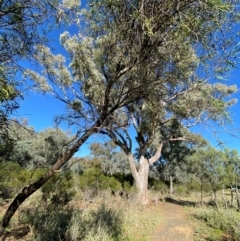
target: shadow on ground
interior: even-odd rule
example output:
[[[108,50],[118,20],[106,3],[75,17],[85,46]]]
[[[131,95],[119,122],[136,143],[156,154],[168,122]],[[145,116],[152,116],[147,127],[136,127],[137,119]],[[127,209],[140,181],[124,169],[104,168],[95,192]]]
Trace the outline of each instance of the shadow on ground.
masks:
[[[9,237],[11,237],[15,239],[20,239],[27,235],[30,231],[30,227],[28,226],[23,226],[21,227],[20,227],[13,229],[12,230],[5,233],[3,240],[13,240]]]
[[[194,207],[198,205],[198,203],[196,202],[188,201],[184,200],[176,199],[170,197],[166,197],[165,200],[167,202],[183,206],[192,206]]]

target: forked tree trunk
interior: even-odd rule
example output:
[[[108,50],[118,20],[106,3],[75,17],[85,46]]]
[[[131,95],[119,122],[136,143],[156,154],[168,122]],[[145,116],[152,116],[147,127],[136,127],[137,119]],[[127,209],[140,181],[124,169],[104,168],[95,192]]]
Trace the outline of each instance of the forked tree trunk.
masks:
[[[40,178],[35,182],[29,185],[25,186],[22,190],[14,199],[6,211],[0,223],[0,237],[2,236],[11,219],[21,204],[30,196],[44,185],[55,173],[58,170],[68,161],[79,148],[88,138],[93,132],[94,131],[87,131],[81,138],[77,140],[73,146],[62,156],[59,156],[55,164]]]
[[[159,145],[159,146],[154,156],[149,159],[148,159],[143,156],[140,157],[139,168],[137,171],[136,166],[136,165],[132,154],[130,153],[127,154],[128,160],[129,160],[130,168],[136,186],[138,190],[138,201],[142,204],[147,204],[151,201],[148,194],[148,177],[150,165],[157,161],[160,157],[162,149],[164,142]]]

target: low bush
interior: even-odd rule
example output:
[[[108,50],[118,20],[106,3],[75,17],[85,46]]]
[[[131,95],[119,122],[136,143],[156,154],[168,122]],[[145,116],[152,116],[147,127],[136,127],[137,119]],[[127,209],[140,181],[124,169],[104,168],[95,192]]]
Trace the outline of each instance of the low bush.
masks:
[[[57,173],[42,187],[42,195],[39,204],[34,206],[30,204],[24,208],[23,207],[20,223],[31,225],[34,235],[34,239],[40,241],[53,241],[57,240],[68,241],[75,241],[79,240],[88,241],[106,241],[116,240],[115,241],[125,240],[127,239],[122,239],[123,235],[122,229],[123,225],[123,221],[122,215],[120,212],[102,205],[98,209],[84,210],[77,210],[70,207],[72,205],[65,205],[75,197],[73,174],[69,171]],[[100,179],[103,186],[104,182],[103,181],[107,182],[105,177]],[[111,180],[114,186],[115,180],[109,178],[108,181]]]
[[[75,190],[74,189],[74,184],[73,173],[70,171],[65,171],[55,174],[42,188],[42,197],[43,201],[50,205],[57,206],[62,205],[62,206],[66,205],[69,201],[71,201],[76,194]]]
[[[68,227],[70,221],[74,210],[68,209],[62,209],[62,207],[57,208],[52,205],[41,204],[33,208],[29,208],[22,211],[22,223],[30,225],[32,227],[34,235],[34,240],[43,241],[66,240],[66,234]]]
[[[213,228],[221,230],[229,236],[229,241],[236,241],[240,240],[240,232],[239,228],[240,224],[240,213],[235,211],[236,210],[227,210],[221,209],[217,210],[208,208],[209,209],[200,209],[197,213],[197,218],[204,221],[207,225]]]
[[[105,190],[109,190],[109,189],[116,192],[120,191],[123,187],[122,188],[122,183],[112,176],[108,176],[103,173],[101,169],[97,166],[94,166],[90,168],[87,168],[79,178],[79,186],[81,190],[85,190],[89,189],[94,190],[96,195],[97,195],[99,191]]]
[[[121,212],[111,208],[104,206],[106,205],[102,205],[96,210],[86,211],[81,213],[77,212],[73,215],[68,227],[68,240],[74,240],[93,241],[97,240],[101,241],[102,240],[110,241],[116,240],[114,241],[127,240],[123,238],[123,216]]]
[[[149,188],[155,191],[159,191],[161,194],[165,194],[169,192],[169,189],[165,182],[157,180],[150,180],[149,183]]]
[[[0,160],[0,198],[4,200],[5,199],[10,199],[14,197],[23,187],[31,182],[35,181],[44,171],[43,169],[28,170],[28,169],[22,167],[18,164],[13,162]]]
[[[57,208],[50,205],[40,205],[34,208],[23,210],[24,223],[30,224],[32,227],[34,235],[34,239],[40,241],[53,241],[57,240],[66,241],[75,241],[79,240],[86,241],[123,241],[128,239],[124,238],[123,229],[123,220],[121,212],[115,210],[102,205],[98,209],[89,211],[87,210],[82,211],[64,207]]]

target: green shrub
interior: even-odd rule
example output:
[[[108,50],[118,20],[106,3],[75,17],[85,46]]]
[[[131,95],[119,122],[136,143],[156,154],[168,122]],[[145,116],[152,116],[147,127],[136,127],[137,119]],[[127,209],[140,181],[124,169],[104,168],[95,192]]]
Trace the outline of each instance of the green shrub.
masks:
[[[240,223],[240,213],[235,211],[236,210],[225,210],[221,209],[217,211],[218,210],[210,209],[203,209],[205,210],[201,210],[196,214],[199,219],[204,221],[209,226],[213,228],[222,230],[223,231],[228,234],[231,238],[227,239],[230,241],[236,241],[240,240],[240,233],[239,229]]]
[[[22,219],[22,223],[24,223],[32,226],[35,240],[40,241],[67,240],[66,237],[67,228],[71,219],[74,210],[68,209],[63,209],[60,205],[57,209],[55,206],[42,203],[38,206],[34,208],[29,208],[23,211]]]
[[[152,179],[154,180],[150,180],[149,184],[149,188],[153,189],[152,190],[161,192],[163,194],[167,193],[169,190],[168,186],[162,181],[156,180]]]
[[[122,187],[123,185],[123,190],[127,192],[131,191],[132,186],[131,185],[128,181],[124,181]]]
[[[73,216],[69,224],[68,229],[69,240],[81,240],[85,241],[104,240],[108,241],[113,240],[123,240],[123,220],[122,215],[120,212],[107,207],[103,205],[96,210],[93,210],[89,212],[82,212],[84,213],[76,212]]]
[[[31,181],[31,177],[33,176],[33,171],[30,171],[21,167],[19,164],[12,162],[1,161],[0,164],[0,191],[1,189],[0,197],[3,199],[8,199],[13,197],[18,192],[26,185]]]
[[[122,184],[116,178],[112,176],[108,176],[104,174],[98,166],[92,166],[94,167],[87,168],[81,176],[80,174],[79,181],[79,185],[80,189],[84,190],[91,189],[95,191],[95,195],[96,194],[101,190],[109,190],[118,191],[122,189]]]
[[[178,184],[174,186],[174,194],[178,196],[185,197],[187,197],[191,194],[192,190],[193,189],[189,189],[188,186],[187,186],[183,184]]]
[[[65,205],[74,197],[75,193],[73,189],[74,182],[72,172],[67,171],[65,172],[56,173],[41,189],[42,193],[40,204],[34,207],[29,207],[24,209],[21,216],[21,222],[29,224],[33,227],[35,239],[39,241],[67,240],[66,235],[67,229],[73,214],[73,209],[68,208],[67,209]]]
[[[38,169],[30,170],[22,167],[18,164],[14,162],[6,161],[1,160],[0,163],[0,198],[4,199],[8,199],[12,198],[26,185],[36,180],[43,174],[45,170],[43,169]]]
[[[64,208],[60,206],[57,208],[51,205],[41,204],[38,207],[23,210],[24,222],[32,226],[35,240],[42,241],[53,241],[57,240],[66,241],[79,241],[77,240],[86,241],[121,241],[128,240],[124,237],[123,230],[123,217],[121,212],[114,210],[103,205],[96,210],[84,211],[75,210],[68,208]]]
[[[72,200],[76,193],[74,189],[73,188],[74,184],[73,175],[71,171],[63,171],[65,172],[58,173],[53,176],[42,188],[42,195],[43,201],[49,203],[54,206],[64,205],[68,203],[68,202]]]

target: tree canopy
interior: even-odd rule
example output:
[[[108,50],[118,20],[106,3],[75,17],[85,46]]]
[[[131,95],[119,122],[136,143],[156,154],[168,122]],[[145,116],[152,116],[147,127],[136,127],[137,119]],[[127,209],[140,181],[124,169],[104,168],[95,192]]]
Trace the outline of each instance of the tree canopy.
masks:
[[[230,69],[235,65],[235,59],[238,55],[238,39],[236,25],[238,18],[236,1],[164,1],[160,4],[156,1],[114,1],[104,0],[89,2],[89,8],[83,10],[82,14],[85,24],[78,34],[72,35],[66,31],[61,35],[60,39],[70,58],[70,66],[66,65],[66,58],[60,54],[54,55],[48,47],[39,46],[35,58],[44,69],[41,74],[28,70],[25,75],[34,80],[41,91],[51,93],[67,104],[68,111],[58,118],[58,120],[67,120],[70,125],[78,126],[79,130],[91,130],[96,133],[106,134],[118,145],[122,148],[129,157],[132,172],[136,181],[139,175],[134,165],[131,144],[135,141],[128,128],[130,126],[135,129],[139,152],[140,161],[151,164],[158,160],[161,154],[162,147],[169,141],[188,140],[195,138],[189,130],[193,126],[210,121],[214,121],[221,125],[229,121],[228,109],[237,101],[230,96],[237,91],[236,86],[230,86],[218,81]],[[147,160],[146,155],[150,148],[155,150],[153,156]]]

